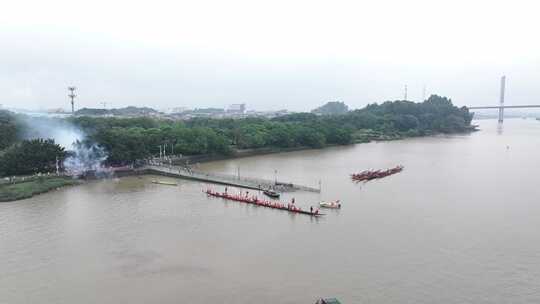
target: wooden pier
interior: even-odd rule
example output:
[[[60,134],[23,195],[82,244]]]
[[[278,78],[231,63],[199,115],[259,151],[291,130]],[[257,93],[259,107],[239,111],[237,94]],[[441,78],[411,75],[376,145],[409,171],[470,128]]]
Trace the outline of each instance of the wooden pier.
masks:
[[[176,166],[154,165],[147,165],[141,169],[149,173],[153,174],[199,181],[218,184],[231,186],[257,190],[273,188],[281,192],[301,191],[320,192],[320,189],[312,187],[285,182],[275,181],[264,179],[248,177],[239,177],[234,175],[211,173],[197,170],[193,170],[189,168]]]

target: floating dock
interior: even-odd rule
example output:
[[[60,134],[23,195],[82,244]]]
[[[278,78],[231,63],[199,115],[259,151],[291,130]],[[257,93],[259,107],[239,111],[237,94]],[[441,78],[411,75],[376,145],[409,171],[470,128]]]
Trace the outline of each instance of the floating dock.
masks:
[[[148,165],[140,168],[148,173],[153,174],[199,181],[230,186],[256,190],[275,189],[281,192],[301,191],[316,192],[320,192],[320,189],[296,184],[249,177],[240,177],[232,175],[211,173],[197,170],[193,170],[185,167],[171,166]]]

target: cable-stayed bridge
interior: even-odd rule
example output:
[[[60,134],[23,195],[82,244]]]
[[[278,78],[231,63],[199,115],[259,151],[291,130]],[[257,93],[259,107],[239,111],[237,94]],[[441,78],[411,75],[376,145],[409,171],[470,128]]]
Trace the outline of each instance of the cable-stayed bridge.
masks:
[[[480,109],[498,109],[499,111],[499,115],[498,120],[501,124],[502,123],[504,119],[504,109],[508,109],[531,108],[540,108],[540,105],[506,105],[504,104],[505,96],[505,87],[506,77],[502,75],[501,79],[500,94],[500,100],[499,105],[489,106],[476,106],[466,107],[471,110]]]

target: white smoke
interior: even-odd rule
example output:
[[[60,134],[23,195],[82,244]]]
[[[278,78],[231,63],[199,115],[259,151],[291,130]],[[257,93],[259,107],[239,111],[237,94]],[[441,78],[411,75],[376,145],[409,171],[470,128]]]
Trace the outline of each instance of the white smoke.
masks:
[[[75,176],[80,175],[88,171],[94,171],[97,175],[108,172],[103,165],[108,156],[105,150],[101,147],[94,143],[88,143],[86,134],[80,129],[75,126],[65,119],[41,117],[36,117],[24,116],[23,121],[26,127],[23,135],[25,139],[44,138],[50,138],[63,147],[68,151],[68,155],[63,164],[67,174]]]
[[[74,126],[66,120],[57,118],[39,117],[34,117],[25,115],[20,117],[20,118],[25,126],[23,136],[25,139],[46,138],[51,138],[55,140],[55,142],[63,147],[67,150],[71,149],[74,143],[83,141],[86,137],[83,131]]]
[[[95,144],[87,145],[81,141],[77,141],[72,144],[72,148],[70,150],[70,155],[65,160],[63,164],[66,171],[70,175],[79,175],[89,171],[94,171],[96,175],[105,174],[107,170],[102,165],[107,158],[107,154],[103,148]]]

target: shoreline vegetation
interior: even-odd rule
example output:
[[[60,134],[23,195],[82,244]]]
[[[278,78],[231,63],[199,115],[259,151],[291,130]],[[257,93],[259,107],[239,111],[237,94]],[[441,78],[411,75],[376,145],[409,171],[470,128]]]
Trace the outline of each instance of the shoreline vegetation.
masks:
[[[81,178],[51,175],[49,176],[41,176],[25,177],[24,181],[21,176],[14,176],[15,181],[11,182],[5,181],[0,184],[0,203],[26,199],[68,186],[76,186],[84,183]],[[335,147],[343,145],[333,144],[335,145],[327,145],[321,148],[314,148],[306,146],[290,148],[280,148],[274,147],[254,149],[238,150],[226,155],[220,154],[210,154],[193,156],[173,161],[174,165],[180,163],[184,165],[188,163],[192,164],[249,157],[273,154]],[[349,145],[353,145],[374,142],[381,142],[408,139],[412,137],[407,137],[396,135],[394,136],[378,136],[372,137],[368,140],[361,140],[350,143]],[[123,172],[121,176],[140,175],[140,172],[135,172],[132,168],[131,172]],[[468,132],[476,131],[476,128],[471,128]],[[425,135],[428,136],[436,136],[440,134]],[[151,175],[156,173],[145,173]]]
[[[198,117],[183,121],[162,120],[144,117],[138,118],[121,118],[78,116],[68,118],[69,122],[87,134],[85,140],[80,144],[88,146],[96,144],[104,149],[107,154],[106,163],[112,165],[124,165],[133,164],[140,160],[158,156],[162,153],[168,156],[194,156],[211,154],[230,155],[236,151],[265,148],[276,149],[292,149],[301,147],[318,148],[335,145],[345,145],[376,140],[388,140],[431,135],[442,133],[446,134],[459,133],[471,130],[472,115],[466,107],[459,108],[454,106],[449,98],[433,95],[422,103],[403,101],[386,102],[381,104],[371,104],[362,109],[349,111],[345,104],[338,102],[331,102],[308,113],[295,113],[273,118],[256,117],[236,118],[212,118]]]
[[[364,139],[356,140],[347,145],[333,144],[328,144],[320,148],[315,148],[307,146],[304,146],[289,148],[270,147],[251,149],[235,150],[226,155],[222,154],[209,154],[186,156],[180,159],[173,159],[172,161],[174,165],[180,164],[183,165],[189,164],[193,165],[197,163],[204,163],[209,162],[234,159],[272,154],[294,152],[300,151],[322,149],[334,147],[345,146],[360,144],[365,144],[375,142],[385,142],[390,141],[403,140],[411,138],[422,137],[437,136],[446,134],[448,133],[434,133],[429,135],[417,136],[400,136],[399,134],[391,135],[375,136]],[[470,127],[470,128],[462,132],[456,132],[450,134],[466,134],[478,131],[475,125]]]
[[[270,118],[261,117],[223,118],[198,117],[180,121],[147,117],[125,118],[113,117],[73,116],[66,118],[33,118],[0,110],[0,178],[4,177],[53,173],[57,170],[70,172],[69,164],[76,164],[79,172],[102,166],[138,166],[155,157],[170,156],[177,161],[193,163],[249,156],[379,141],[385,141],[441,134],[455,134],[476,130],[471,123],[473,116],[466,107],[457,108],[449,98],[433,95],[423,102],[417,103],[406,101],[388,101],[381,104],[370,104],[361,109],[350,111],[343,102],[330,102],[308,113],[296,113]],[[0,200],[25,198],[62,186],[75,184],[76,182],[58,178],[42,177],[40,179],[12,185],[0,184]],[[70,147],[62,147],[55,142],[55,132],[44,134],[47,129],[58,131],[74,130],[83,135]]]
[[[6,202],[26,199],[31,197],[67,186],[79,185],[83,182],[72,177],[52,176],[35,176],[37,177],[32,177],[22,180],[22,179],[12,182],[3,182],[0,186],[0,202]]]

